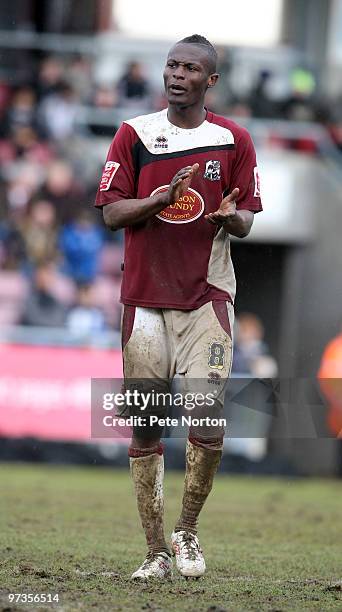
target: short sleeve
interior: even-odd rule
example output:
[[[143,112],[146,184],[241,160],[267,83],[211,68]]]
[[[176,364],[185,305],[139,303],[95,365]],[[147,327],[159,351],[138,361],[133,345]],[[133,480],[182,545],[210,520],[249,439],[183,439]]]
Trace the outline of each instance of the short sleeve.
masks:
[[[105,165],[102,174],[95,201],[95,207],[102,207],[109,203],[113,203],[120,200],[133,199],[136,197],[135,188],[135,174],[132,150],[137,137],[132,127],[123,123],[115,135],[108,152]]]
[[[237,143],[236,156],[231,177],[230,191],[238,186],[240,192],[236,202],[237,206],[237,210],[247,209],[255,213],[263,211],[260,194],[260,182],[254,146],[251,138],[247,130],[241,128],[241,136]]]

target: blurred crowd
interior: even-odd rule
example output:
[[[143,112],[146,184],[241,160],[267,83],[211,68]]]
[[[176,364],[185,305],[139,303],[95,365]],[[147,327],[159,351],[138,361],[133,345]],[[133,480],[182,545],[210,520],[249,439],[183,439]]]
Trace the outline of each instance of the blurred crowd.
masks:
[[[39,326],[65,326],[74,330],[93,331],[118,328],[120,319],[118,299],[121,276],[122,238],[118,233],[112,234],[104,230],[101,213],[93,208],[101,164],[92,153],[92,143],[87,134],[78,129],[75,122],[80,102],[91,85],[87,63],[80,57],[66,66],[60,59],[49,57],[41,61],[35,80],[13,86],[8,82],[1,82],[0,88],[0,325],[19,324]]]
[[[131,61],[115,84],[95,84],[90,60],[78,54],[67,60],[56,56],[43,57],[26,80],[20,70],[20,79],[0,77],[0,325],[18,324],[40,326],[59,326],[87,332],[119,328],[120,320],[119,290],[121,280],[122,234],[104,230],[101,213],[93,208],[93,204],[104,156],[94,155],[95,136],[77,121],[81,106],[107,109],[122,108],[148,112],[165,107],[164,93],[154,90],[138,61]],[[247,94],[237,95],[229,55],[221,54],[220,62],[221,80],[217,90],[208,94],[208,106],[214,111],[227,114],[272,118],[279,117],[291,119],[320,120],[335,127],[331,131],[339,145],[339,118],[337,108],[318,103],[315,78],[309,70],[301,68],[291,74],[287,89],[279,87],[277,76],[263,70]]]

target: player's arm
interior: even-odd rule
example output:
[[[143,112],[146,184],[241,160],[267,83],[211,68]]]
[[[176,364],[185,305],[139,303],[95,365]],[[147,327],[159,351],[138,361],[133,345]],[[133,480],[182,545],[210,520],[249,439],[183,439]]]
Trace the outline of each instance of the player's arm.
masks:
[[[254,213],[249,210],[236,210],[236,200],[239,195],[239,189],[235,188],[232,192],[223,199],[218,210],[205,216],[208,221],[212,223],[223,227],[227,233],[240,238],[246,237],[250,232],[254,219]]]
[[[112,230],[117,230],[125,227],[144,222],[158,213],[168,206],[176,202],[181,196],[185,194],[191,182],[193,175],[197,172],[199,165],[195,164],[192,166],[188,166],[183,168],[176,173],[171,182],[167,192],[141,199],[125,199],[106,204],[103,208],[103,216],[105,224]]]
[[[95,206],[101,208],[105,224],[111,229],[115,230],[144,222],[171,204],[175,203],[186,191],[190,184],[193,175],[198,169],[198,164],[183,168],[176,173],[171,182],[167,192],[144,198],[137,198],[136,169],[132,152],[138,138],[134,128],[124,122],[116,133],[109,149],[104,169],[95,200]]]
[[[241,238],[248,236],[254,221],[254,215],[262,210],[259,180],[255,150],[252,140],[248,132],[244,129],[240,127],[240,137],[237,142],[236,157],[230,179],[231,184],[240,186],[234,188],[227,196],[223,198],[217,211],[207,214],[206,219],[210,222],[222,226],[226,232],[234,236]]]

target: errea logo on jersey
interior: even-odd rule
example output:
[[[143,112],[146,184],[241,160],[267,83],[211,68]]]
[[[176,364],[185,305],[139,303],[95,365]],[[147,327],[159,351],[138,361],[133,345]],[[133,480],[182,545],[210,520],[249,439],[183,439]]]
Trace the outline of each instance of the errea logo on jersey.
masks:
[[[164,149],[168,149],[168,140],[166,136],[162,135],[158,136],[157,136],[155,140],[154,148]]]
[[[168,223],[181,224],[193,222],[201,216],[204,210],[204,201],[202,197],[198,192],[191,188],[188,188],[187,192],[182,196],[173,204],[169,206],[156,215],[157,218]],[[149,196],[168,191],[169,185],[164,185],[154,190]]]
[[[111,161],[107,161],[101,178],[100,184],[99,191],[107,191],[109,188],[111,184],[113,178],[120,166],[121,165],[117,162]]]

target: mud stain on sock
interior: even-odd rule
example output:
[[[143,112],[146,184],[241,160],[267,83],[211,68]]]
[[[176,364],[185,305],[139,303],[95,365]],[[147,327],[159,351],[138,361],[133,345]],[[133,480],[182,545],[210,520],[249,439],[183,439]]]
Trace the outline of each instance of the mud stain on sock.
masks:
[[[130,458],[130,465],[132,477],[134,483],[138,508],[143,528],[145,532],[148,549],[153,552],[169,551],[168,547],[165,541],[164,530],[164,508],[163,487],[164,465],[163,455],[153,454],[146,457]]]
[[[194,445],[188,440],[186,454],[186,471],[183,500],[181,516],[176,526],[176,530],[187,530],[197,534],[197,524],[199,514],[212,488],[214,476],[216,472],[220,462],[222,451],[212,449],[208,450]]]

